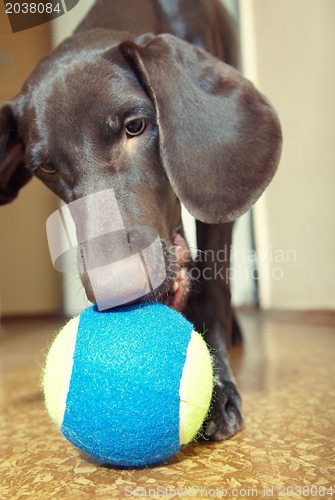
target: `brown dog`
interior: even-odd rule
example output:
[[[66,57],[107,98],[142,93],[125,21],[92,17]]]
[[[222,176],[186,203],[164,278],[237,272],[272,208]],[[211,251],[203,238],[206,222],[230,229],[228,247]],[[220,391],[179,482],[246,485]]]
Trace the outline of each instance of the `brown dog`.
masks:
[[[17,97],[3,106],[0,112],[0,203],[6,203],[15,198],[19,190],[34,174],[67,203],[110,188],[114,190],[126,227],[143,226],[154,228],[162,240],[168,272],[163,284],[147,298],[161,301],[186,313],[200,332],[206,327],[206,340],[215,352],[216,385],[212,411],[204,431],[209,438],[217,440],[228,438],[243,426],[240,398],[227,359],[226,348],[241,338],[231,310],[229,284],[227,278],[232,222],[251,207],[272,179],[279,160],[281,144],[280,126],[275,113],[264,97],[231,66],[237,63],[234,31],[228,15],[218,0],[98,0],[74,34],[36,66]],[[180,200],[197,220],[198,248],[205,252],[211,249],[212,255],[224,248],[228,253],[221,273],[214,273],[214,262],[206,263],[206,277],[203,262],[198,262],[200,279],[192,289],[185,269],[189,260],[182,227]],[[88,298],[94,301],[95,296],[86,271],[85,249],[80,249],[80,273]],[[96,225],[101,213],[88,207],[84,223],[85,231]],[[101,274],[99,286],[103,289],[109,286],[108,278]]]

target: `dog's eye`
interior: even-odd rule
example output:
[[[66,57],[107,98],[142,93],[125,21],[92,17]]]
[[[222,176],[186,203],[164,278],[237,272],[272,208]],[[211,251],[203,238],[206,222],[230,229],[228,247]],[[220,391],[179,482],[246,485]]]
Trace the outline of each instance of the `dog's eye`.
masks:
[[[131,137],[139,135],[144,131],[146,124],[146,120],[144,119],[136,119],[129,121],[126,125],[126,131],[127,135]]]
[[[45,164],[40,164],[39,166],[38,164],[38,169],[45,173],[49,174],[53,174],[57,171],[51,165]]]

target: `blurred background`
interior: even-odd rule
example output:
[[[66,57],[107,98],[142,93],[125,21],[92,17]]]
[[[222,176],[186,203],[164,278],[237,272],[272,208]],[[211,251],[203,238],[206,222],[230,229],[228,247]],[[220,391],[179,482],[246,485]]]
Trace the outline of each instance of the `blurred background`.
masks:
[[[233,261],[231,272],[234,305],[239,306],[259,306],[264,309],[299,310],[335,309],[335,236],[334,225],[335,203],[335,122],[335,59],[334,0],[231,0],[224,2],[235,19],[239,33],[241,49],[241,70],[269,99],[278,112],[282,125],[284,140],[282,159],[275,179],[251,212],[236,222],[234,236]],[[0,311],[3,316],[59,314],[63,309],[68,315],[84,307],[83,294],[77,276],[64,277],[53,269],[48,249],[45,227],[46,218],[58,207],[58,199],[35,178],[21,192],[13,203],[0,208]],[[81,0],[70,12],[49,23],[13,35],[2,1],[0,5],[0,101],[9,100],[18,93],[25,78],[38,60],[63,39],[69,35],[92,5],[93,0]],[[194,228],[190,219],[185,217],[190,243],[194,247]]]

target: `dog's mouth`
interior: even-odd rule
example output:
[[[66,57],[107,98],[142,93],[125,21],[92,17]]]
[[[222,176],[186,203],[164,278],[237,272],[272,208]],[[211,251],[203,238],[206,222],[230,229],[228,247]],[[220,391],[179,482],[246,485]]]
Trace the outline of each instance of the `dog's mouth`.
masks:
[[[159,301],[171,307],[176,310],[181,310],[184,306],[189,292],[190,284],[189,276],[187,272],[187,266],[190,257],[189,250],[184,238],[180,234],[176,233],[171,237],[171,245],[168,253],[172,255],[167,260],[168,274],[169,282],[167,291],[161,294]]]

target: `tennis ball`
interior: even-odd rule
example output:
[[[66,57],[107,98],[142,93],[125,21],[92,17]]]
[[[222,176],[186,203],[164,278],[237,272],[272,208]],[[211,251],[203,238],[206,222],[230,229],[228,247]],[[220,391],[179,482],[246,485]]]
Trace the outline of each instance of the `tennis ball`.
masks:
[[[213,378],[211,358],[205,342],[200,335],[193,330],[193,326],[184,316],[172,309],[159,303],[146,303],[120,307],[108,312],[99,312],[94,305],[68,322],[55,339],[47,356],[43,380],[43,386],[47,411],[69,441],[98,460],[117,466],[136,467],[153,464],[165,459],[177,452],[183,444],[189,443],[197,435],[209,409],[213,386]]]

